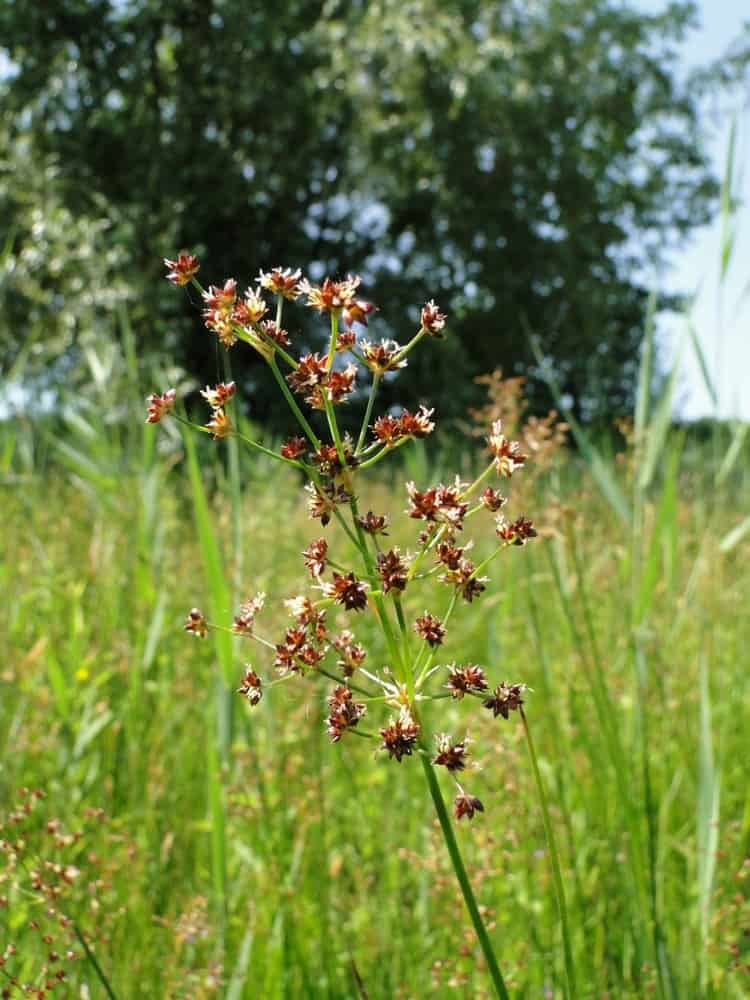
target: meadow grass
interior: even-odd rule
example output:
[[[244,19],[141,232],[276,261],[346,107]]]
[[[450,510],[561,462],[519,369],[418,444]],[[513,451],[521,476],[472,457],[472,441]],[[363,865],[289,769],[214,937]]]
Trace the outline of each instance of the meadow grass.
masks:
[[[277,599],[301,592],[301,551],[314,535],[295,473],[261,458],[191,456],[177,436],[158,444],[152,428],[99,425],[93,417],[50,438],[7,427],[0,449],[4,626],[0,632],[0,795],[6,812],[23,787],[43,789],[39,818],[55,817],[84,836],[68,850],[84,888],[69,905],[116,997],[489,997],[489,980],[445,852],[417,760],[389,763],[364,740],[349,738],[332,747],[324,734],[326,684],[300,679],[274,687],[254,710],[233,693],[247,659],[261,664],[264,653],[220,633],[199,642],[181,630],[187,609],[196,604],[227,621],[239,598],[263,589],[274,599],[264,617],[264,633],[280,636],[287,621]],[[490,681],[522,681],[530,686],[525,708],[557,846],[578,997],[743,997],[750,985],[750,803],[747,776],[748,556],[750,537],[741,531],[749,476],[741,448],[728,470],[675,431],[663,433],[648,481],[641,475],[653,427],[643,414],[640,443],[620,457],[597,451],[598,468],[572,452],[518,499],[545,534],[494,564],[489,592],[455,621],[442,659],[485,664]],[[440,730],[471,734],[484,748],[471,785],[487,812],[456,833],[512,997],[564,996],[565,958],[544,817],[520,718],[494,720],[450,701],[440,703]],[[0,948],[16,940],[15,968],[22,979],[40,967],[41,943],[26,927],[36,903],[0,885],[10,904],[0,911]],[[368,484],[362,504],[387,511],[405,507],[403,480],[436,481],[443,461],[417,449],[405,455],[406,469]],[[69,995],[105,996],[102,980],[84,955],[69,967]],[[388,659],[379,633],[364,634],[372,664]],[[407,547],[414,542],[408,523],[393,531],[393,542]],[[328,530],[339,551],[349,543],[335,522]],[[462,474],[481,461],[466,447]]]

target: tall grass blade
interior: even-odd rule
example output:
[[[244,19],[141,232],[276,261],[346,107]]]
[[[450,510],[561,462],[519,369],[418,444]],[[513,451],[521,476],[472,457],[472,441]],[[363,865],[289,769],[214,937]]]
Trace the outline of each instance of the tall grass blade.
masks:
[[[707,943],[710,927],[714,879],[719,832],[720,772],[714,761],[711,715],[711,701],[707,662],[704,654],[700,660],[700,705],[699,760],[697,806],[697,876],[700,928],[702,981],[706,984],[709,959]]]
[[[558,408],[570,426],[571,432],[589,466],[592,475],[602,494],[619,516],[626,523],[630,523],[632,515],[629,504],[621,490],[611,466],[603,457],[575,417],[572,411],[565,401],[558,383],[546,364],[539,338],[530,334],[530,343],[539,367],[540,374],[552,392]]]

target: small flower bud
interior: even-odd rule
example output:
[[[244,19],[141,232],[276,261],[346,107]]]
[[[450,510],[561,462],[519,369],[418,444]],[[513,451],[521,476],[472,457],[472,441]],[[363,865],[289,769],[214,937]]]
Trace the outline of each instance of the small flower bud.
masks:
[[[176,260],[164,259],[164,265],[168,269],[167,280],[177,286],[183,286],[189,283],[194,276],[200,269],[200,265],[197,257],[185,252],[180,252]]]
[[[209,629],[207,621],[201,611],[197,608],[192,608],[188,614],[186,621],[184,625],[184,629],[200,638],[204,638],[207,634]]]
[[[469,795],[462,790],[454,801],[454,815],[457,821],[465,816],[471,820],[476,812],[484,812],[484,806],[480,799],[474,796]]]
[[[492,712],[495,718],[500,715],[507,720],[511,711],[519,710],[523,703],[522,693],[526,690],[526,684],[508,684],[504,681],[494,689],[490,697],[483,702],[483,706]]]
[[[240,686],[237,690],[237,693],[245,695],[252,706],[257,705],[263,696],[262,685],[262,681],[252,668],[248,666]]]
[[[441,313],[433,300],[430,301],[424,305],[421,311],[421,327],[429,334],[434,337],[440,339],[443,335],[443,330],[445,325],[446,315]]]
[[[446,633],[446,629],[442,623],[438,618],[427,612],[417,619],[414,625],[414,629],[420,637],[432,647],[434,648],[442,643]]]
[[[236,389],[236,385],[234,381],[227,383],[219,383],[213,388],[207,385],[206,389],[201,391],[201,395],[206,399],[212,409],[220,409],[235,395]]]

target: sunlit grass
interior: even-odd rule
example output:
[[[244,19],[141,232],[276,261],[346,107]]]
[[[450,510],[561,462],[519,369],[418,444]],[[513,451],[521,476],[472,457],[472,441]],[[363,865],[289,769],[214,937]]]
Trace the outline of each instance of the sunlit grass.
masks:
[[[265,664],[255,645],[221,649],[182,632],[185,611],[234,601],[236,537],[240,530],[243,596],[262,589],[277,599],[299,592],[301,551],[314,534],[293,473],[260,460],[242,468],[244,491],[238,498],[217,464],[198,481],[176,454],[157,454],[149,437],[127,462],[98,443],[98,468],[39,471],[10,458],[1,491],[4,626],[0,633],[0,790],[8,805],[22,786],[45,790],[44,813],[87,830],[86,806],[102,807],[110,820],[92,827],[85,848],[106,861],[108,887],[91,896],[112,916],[105,922],[84,898],[75,914],[117,996],[346,997],[357,995],[358,976],[370,997],[488,996],[488,979],[442,848],[417,762],[406,760],[397,775],[362,739],[331,747],[323,731],[325,684],[299,680],[274,688],[254,711],[231,693],[247,660]],[[636,495],[637,538],[575,456],[550,473],[523,502],[548,536],[508,555],[492,572],[494,586],[452,632],[443,659],[482,662],[493,680],[523,681],[531,687],[526,703],[560,859],[579,997],[744,996],[747,990],[750,809],[747,799],[748,536],[721,551],[720,543],[742,520],[747,475],[740,460],[717,488],[699,447],[670,439],[653,484]],[[520,721],[491,720],[456,704],[439,727],[472,734],[486,749],[471,789],[485,801],[485,815],[457,832],[513,996],[562,996],[565,967],[547,840]],[[17,900],[0,914],[1,945],[23,938],[20,976],[40,967]],[[375,509],[400,509],[402,486],[372,484]],[[620,460],[607,467],[623,496],[631,496],[637,472]],[[72,963],[69,981],[100,990],[90,962]],[[263,620],[266,634],[280,635],[285,619],[275,600]],[[425,457],[412,455],[410,473],[425,482],[437,476]],[[373,632],[370,655],[375,662],[387,654]],[[76,860],[87,879],[88,853]]]

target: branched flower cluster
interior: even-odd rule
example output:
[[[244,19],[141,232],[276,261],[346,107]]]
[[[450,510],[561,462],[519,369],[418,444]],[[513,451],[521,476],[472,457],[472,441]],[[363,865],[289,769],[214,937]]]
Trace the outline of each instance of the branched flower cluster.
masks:
[[[178,286],[193,285],[202,297],[204,326],[227,350],[241,343],[253,348],[265,361],[299,427],[276,451],[242,435],[230,415],[237,391],[234,381],[206,387],[202,394],[212,413],[206,425],[192,424],[181,411],[173,388],[149,397],[148,423],[157,423],[169,414],[216,439],[236,436],[250,448],[305,474],[309,516],[324,528],[337,523],[349,540],[339,547],[325,536],[312,538],[300,557],[309,581],[308,592],[285,601],[292,621],[276,642],[260,634],[255,620],[261,617],[266,595],[256,595],[239,607],[230,631],[256,643],[268,656],[268,667],[259,673],[252,664],[246,665],[238,690],[253,707],[276,685],[294,677],[324,676],[334,683],[327,696],[326,732],[334,744],[353,734],[376,742],[385,759],[401,762],[416,755],[454,777],[466,768],[469,741],[438,733],[433,749],[425,728],[426,707],[473,699],[496,718],[521,709],[525,685],[500,681],[491,688],[484,667],[469,663],[440,665],[435,661],[450,638],[450,621],[458,604],[479,599],[490,581],[484,570],[510,546],[522,546],[538,532],[524,515],[510,519],[503,513],[508,498],[487,480],[494,475],[508,481],[527,461],[520,443],[507,437],[500,420],[493,420],[486,438],[490,461],[472,483],[461,479],[426,485],[407,482],[405,496],[407,519],[422,522],[412,552],[387,544],[389,517],[385,512],[359,510],[360,476],[409,441],[428,437],[435,429],[434,410],[425,406],[373,414],[381,380],[405,369],[412,351],[424,340],[444,338],[447,318],[433,300],[422,306],[419,327],[407,343],[361,336],[376,309],[359,295],[360,279],[354,276],[312,284],[297,270],[279,267],[264,272],[242,293],[233,277],[204,289],[198,282],[199,263],[193,255],[183,253],[166,262],[168,280]],[[285,305],[297,302],[327,318],[327,350],[298,352],[282,322]],[[352,623],[363,613],[372,612],[385,639],[387,661],[364,664],[367,651],[350,628],[331,636],[326,614],[333,605],[351,613]],[[341,432],[336,409],[364,392],[366,377],[370,378],[364,419],[356,440]],[[465,532],[474,517],[494,519],[495,549],[479,563],[470,557],[473,544]],[[411,602],[423,579],[437,580],[446,590],[445,608],[425,608],[423,598]],[[458,784],[453,815],[470,819],[485,807]],[[184,628],[201,639],[224,623],[210,623],[199,609],[190,610]],[[385,712],[373,731],[366,731],[362,719]],[[356,564],[346,561],[354,548]]]

